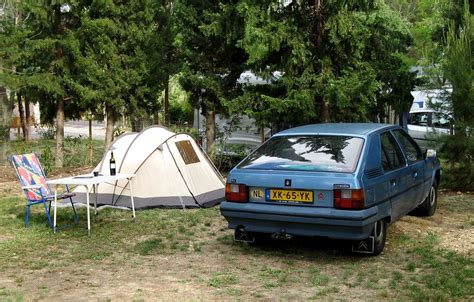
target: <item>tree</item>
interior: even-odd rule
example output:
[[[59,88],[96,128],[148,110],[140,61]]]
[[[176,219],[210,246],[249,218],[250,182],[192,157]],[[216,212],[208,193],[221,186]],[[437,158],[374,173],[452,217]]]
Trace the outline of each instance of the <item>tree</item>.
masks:
[[[3,34],[7,32],[12,29],[16,31],[23,26],[22,22],[22,13],[20,10],[20,3],[16,1],[5,1],[2,8],[1,21],[2,21],[0,27]],[[13,85],[13,90],[11,93],[11,99],[14,101],[16,98],[19,116],[20,124],[20,128],[22,129],[23,137],[25,141],[29,140],[29,115],[27,113],[25,118],[25,111],[29,114],[29,108],[23,107],[23,98],[26,106],[30,102],[20,93],[20,89],[17,85]],[[11,68],[13,72],[16,72],[17,67],[13,65]],[[5,93],[6,98],[6,90],[4,87]],[[4,78],[4,81],[9,81]]]
[[[474,34],[472,30],[472,23],[473,17],[469,10],[469,3],[465,1],[461,20],[452,20],[448,25],[448,30],[445,37],[445,57],[442,67],[445,76],[448,80],[452,87],[452,93],[448,99],[449,103],[449,109],[452,115],[455,129],[454,135],[448,136],[441,150],[444,156],[451,165],[451,170],[448,174],[448,180],[454,187],[466,189],[474,189],[474,136],[473,132],[474,126],[474,97],[473,84],[474,78],[473,69],[474,63],[472,49],[474,38]]]
[[[133,120],[142,119],[156,110],[159,92],[163,89],[167,73],[164,48],[168,45],[168,26],[169,20],[164,3],[148,0],[103,2],[99,1],[84,2],[85,11],[82,16],[81,25],[77,32],[76,36],[78,43],[74,53],[77,62],[78,80],[74,90],[83,98],[83,108],[105,108],[107,119],[105,149],[112,140],[116,120],[119,115],[125,114]]]
[[[17,1],[18,9],[23,19],[20,26],[3,25],[3,31],[1,36],[2,56],[5,66],[3,77],[8,87],[13,87],[28,96],[33,95],[38,98],[48,113],[52,112],[56,122],[56,158],[55,163],[56,167],[62,167],[64,152],[64,129],[65,111],[70,117],[78,114],[74,103],[75,97],[71,89],[73,62],[71,55],[71,46],[75,44],[73,32],[79,24],[79,10],[74,8],[76,3],[56,1],[23,2]],[[52,118],[50,114],[43,115]]]
[[[281,78],[272,85],[279,87],[277,95],[267,92],[276,91],[264,88],[265,92],[258,91],[258,97],[244,99],[240,98],[244,102],[254,99],[256,103],[250,104],[246,108],[258,108],[266,117],[264,123],[282,122],[289,126],[312,122],[345,121],[362,121],[369,120],[372,112],[379,113],[376,100],[384,98],[381,102],[386,103],[393,99],[402,98],[403,102],[399,107],[404,109],[412,99],[405,99],[414,84],[414,76],[410,74],[403,56],[411,42],[410,35],[400,18],[395,14],[381,1],[287,1],[278,3],[268,1],[240,1],[238,9],[245,21],[245,34],[240,44],[249,56],[247,64],[252,70],[264,78],[268,78],[276,71],[281,72]],[[404,83],[402,87],[395,87],[400,83]],[[258,90],[251,88],[246,91]]]
[[[158,12],[159,19],[161,20],[160,25],[155,32],[154,42],[151,48],[153,51],[151,56],[153,64],[151,74],[156,75],[151,78],[153,84],[159,81],[161,88],[164,82],[163,106],[164,124],[168,126],[171,122],[170,101],[170,81],[171,77],[180,71],[181,64],[182,62],[179,57],[179,50],[174,44],[177,32],[175,12],[173,1],[167,1]],[[155,114],[157,117],[157,110],[155,109]],[[156,117],[156,123],[158,123],[158,118]]]
[[[244,63],[246,59],[245,53],[237,45],[243,34],[242,27],[243,21],[236,9],[235,3],[231,2],[186,0],[176,1],[175,13],[178,31],[176,46],[181,52],[181,56],[185,65],[181,85],[187,91],[196,99],[201,96],[203,101],[202,106],[206,119],[206,127],[207,149],[209,153],[213,148],[216,135],[215,126],[215,114],[222,109],[221,100],[233,98],[235,94],[240,92],[236,81],[244,69]]]
[[[84,109],[90,108],[92,112],[105,110],[107,118],[105,148],[109,145],[113,138],[114,125],[117,115],[125,104],[124,97],[129,88],[130,82],[126,80],[128,76],[124,67],[124,54],[120,52],[122,33],[120,29],[119,17],[120,9],[112,2],[91,1],[81,4],[88,9],[81,15],[81,25],[76,33],[77,42],[74,52],[76,70],[81,71],[76,73],[77,80],[74,89],[83,101],[82,105]]]

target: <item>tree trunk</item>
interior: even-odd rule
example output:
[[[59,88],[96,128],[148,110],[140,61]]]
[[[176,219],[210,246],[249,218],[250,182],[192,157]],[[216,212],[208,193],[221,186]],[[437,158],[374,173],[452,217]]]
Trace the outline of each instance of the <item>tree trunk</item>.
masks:
[[[59,168],[63,168],[64,150],[64,124],[65,120],[64,103],[64,97],[59,98],[56,110],[56,150],[55,167]]]
[[[169,76],[166,76],[164,94],[164,100],[163,104],[164,108],[164,112],[165,126],[169,128],[170,122],[169,101]]]
[[[25,127],[26,125],[25,141],[27,141],[28,142],[30,138],[31,122],[30,104],[29,97],[28,99],[25,95],[24,99],[25,103]]]
[[[214,148],[215,138],[215,112],[213,108],[208,108],[212,106],[205,106],[207,107],[206,114],[206,133],[207,145],[206,149],[208,153],[212,152]]]
[[[106,113],[107,119],[106,126],[105,145],[105,149],[106,151],[111,143],[112,143],[113,139],[113,135],[115,124],[116,118],[116,114],[114,108],[110,106],[106,105]]]
[[[265,135],[264,126],[262,123],[260,126],[260,138],[262,144],[265,140]]]
[[[11,116],[11,109],[8,103],[8,99],[6,91],[6,87],[0,86],[0,130],[4,131],[2,134],[6,135],[1,137],[0,138],[2,140],[7,140],[9,137],[9,131],[11,124],[10,118]]]
[[[28,132],[25,119],[25,116],[23,104],[22,97],[20,93],[17,93],[17,100],[20,123],[24,139],[27,140],[28,135],[27,131]]]
[[[329,104],[323,99],[321,102],[321,122],[325,123],[329,122]]]
[[[316,46],[318,50],[321,49],[323,32],[323,26],[322,5],[321,0],[315,0],[315,5],[316,25]]]

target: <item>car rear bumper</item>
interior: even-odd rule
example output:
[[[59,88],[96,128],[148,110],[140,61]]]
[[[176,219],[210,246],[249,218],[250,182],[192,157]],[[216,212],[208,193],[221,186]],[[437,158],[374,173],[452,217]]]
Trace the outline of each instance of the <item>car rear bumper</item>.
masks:
[[[220,207],[221,214],[225,217],[228,222],[230,229],[234,229],[240,226],[244,227],[246,231],[250,232],[267,233],[285,233],[300,236],[320,236],[329,238],[358,240],[367,238],[372,231],[374,222],[382,218],[376,206],[367,209],[354,211],[348,210],[339,210],[331,208],[319,208],[285,205],[274,205],[254,203],[245,203],[223,202]]]

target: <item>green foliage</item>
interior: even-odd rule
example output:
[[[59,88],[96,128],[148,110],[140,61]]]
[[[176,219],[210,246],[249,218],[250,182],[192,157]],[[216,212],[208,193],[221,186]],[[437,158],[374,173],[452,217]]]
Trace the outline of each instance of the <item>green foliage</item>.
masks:
[[[244,64],[246,59],[245,52],[236,46],[243,33],[243,19],[238,13],[234,3],[229,3],[209,1],[183,1],[175,1],[175,14],[178,33],[175,44],[180,51],[185,64],[180,83],[189,94],[194,106],[198,105],[198,101],[202,100],[201,105],[206,116],[207,120],[212,121],[215,113],[221,111],[221,100],[226,99],[231,99],[240,93],[236,81],[244,69]],[[215,124],[208,122],[207,126],[208,149],[213,148]]]
[[[134,118],[143,118],[158,110],[159,105],[158,98],[169,75],[176,72],[176,59],[173,53],[174,28],[171,21],[171,12],[172,6],[168,1],[135,0],[133,1],[92,1],[54,2],[43,1],[35,2],[27,1],[19,2],[9,1],[3,6],[0,18],[0,57],[2,61],[0,72],[0,84],[40,102],[41,112],[43,122],[52,122],[55,116],[58,100],[65,100],[66,118],[78,118],[82,112],[87,111],[101,117],[105,106],[118,113],[122,113]]]
[[[10,125],[0,125],[0,138],[2,141],[7,140],[9,139],[10,133]]]
[[[308,1],[294,1],[286,5],[277,5],[271,1],[240,1],[237,8],[245,21],[245,34],[239,45],[247,52],[249,58],[246,64],[255,72],[268,80],[275,71],[281,72],[281,78],[268,85],[273,87],[246,87],[244,96],[229,102],[228,107],[235,112],[243,111],[256,118],[259,123],[267,125],[273,124],[294,125],[311,122],[334,121],[366,121],[372,118],[373,114],[381,113],[384,104],[393,105],[398,112],[405,110],[411,103],[410,91],[415,83],[403,56],[412,42],[410,34],[401,19],[382,2],[356,1],[348,3],[339,1],[327,1],[319,7],[318,2]]]
[[[103,141],[92,140],[93,154],[92,163],[87,155],[89,148],[89,140],[82,138],[78,138],[66,137],[65,142],[65,153],[67,156],[65,157],[64,168],[68,169],[73,168],[83,168],[97,165],[101,160],[103,153]],[[55,155],[53,151],[54,145],[55,145],[53,140],[32,140],[28,142],[21,140],[17,140],[13,141],[5,142],[3,147],[5,150],[4,155],[7,159],[10,155],[29,153],[34,153],[38,154],[47,175],[53,172],[59,172],[54,170]]]
[[[54,158],[49,145],[45,145],[42,150],[40,159],[43,167],[45,171],[46,175],[48,175],[51,173],[54,166]]]
[[[82,3],[87,9],[81,17],[81,25],[75,33],[77,43],[72,51],[76,59],[77,69],[81,71],[78,76],[74,89],[81,97],[83,106],[100,112],[102,103],[109,106],[119,113],[127,113],[130,117],[141,118],[153,112],[157,107],[158,96],[164,86],[168,69],[166,59],[166,48],[171,44],[169,18],[164,3],[147,0],[135,0],[137,1],[94,2],[90,5]]]
[[[446,77],[452,86],[452,93],[448,99],[449,107],[451,113],[454,121],[454,135],[446,137],[440,154],[447,160],[449,166],[447,176],[448,185],[453,188],[474,189],[474,142],[474,134],[472,130],[474,127],[474,93],[473,89],[474,73],[473,75],[474,58],[472,52],[472,47],[474,39],[474,33],[472,30],[472,16],[469,11],[469,3],[465,1],[463,17],[460,23],[457,26],[454,20],[450,23],[446,37],[446,47],[445,51],[446,55],[443,66],[443,70]]]
[[[188,95],[184,89],[181,86],[179,81],[180,81],[181,74],[176,74],[169,79],[169,109],[170,119],[173,124],[183,125],[186,123],[191,126],[193,119],[194,109],[191,103],[188,99]],[[164,91],[162,94],[162,98],[164,98]]]
[[[46,140],[51,140],[55,138],[56,129],[54,125],[52,124],[47,124],[42,127],[42,128],[38,130],[39,136],[40,134],[41,139]]]

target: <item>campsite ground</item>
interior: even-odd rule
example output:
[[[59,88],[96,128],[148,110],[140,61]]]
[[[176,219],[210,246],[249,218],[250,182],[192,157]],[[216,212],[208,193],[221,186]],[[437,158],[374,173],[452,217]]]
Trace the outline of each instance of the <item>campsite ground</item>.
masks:
[[[137,212],[137,221],[132,222],[130,212],[108,209],[101,211],[96,222],[92,226],[92,237],[88,237],[85,228],[85,209],[79,209],[80,219],[77,225],[72,224],[72,210],[68,208],[59,209],[59,220],[62,225],[71,223],[56,234],[51,232],[39,207],[34,209],[29,228],[24,228],[24,201],[8,166],[0,169],[0,300],[97,300],[165,300],[196,301],[219,300],[382,300],[473,300],[474,263],[474,194],[442,192],[437,213],[433,217],[423,218],[408,216],[389,227],[386,250],[378,257],[366,257],[350,254],[343,242],[319,239],[304,239],[254,246],[234,242],[224,220],[219,214],[218,208],[189,210],[185,211],[157,209]]]

